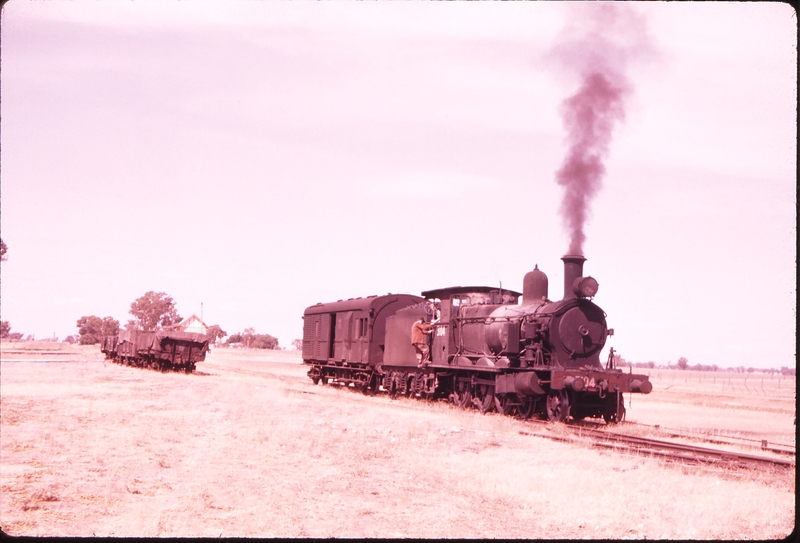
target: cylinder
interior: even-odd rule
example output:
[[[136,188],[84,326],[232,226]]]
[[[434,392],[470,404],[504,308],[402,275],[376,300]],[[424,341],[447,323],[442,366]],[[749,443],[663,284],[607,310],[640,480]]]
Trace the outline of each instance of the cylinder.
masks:
[[[533,372],[525,372],[516,374],[514,383],[515,391],[519,397],[541,395],[545,393],[541,386],[537,375]]]

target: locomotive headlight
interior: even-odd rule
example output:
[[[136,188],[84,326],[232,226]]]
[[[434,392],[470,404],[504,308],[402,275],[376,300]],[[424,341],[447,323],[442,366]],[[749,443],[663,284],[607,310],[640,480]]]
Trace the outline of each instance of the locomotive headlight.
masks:
[[[576,296],[583,297],[592,297],[596,295],[599,287],[598,281],[588,275],[587,277],[578,277],[573,281],[572,288]]]

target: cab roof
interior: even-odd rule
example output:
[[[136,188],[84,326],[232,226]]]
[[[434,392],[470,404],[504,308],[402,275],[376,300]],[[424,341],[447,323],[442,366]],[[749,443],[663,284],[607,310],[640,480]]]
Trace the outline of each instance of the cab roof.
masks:
[[[500,289],[499,287],[479,286],[456,286],[431,290],[422,292],[421,295],[426,298],[434,298],[445,299],[455,294],[478,293],[488,294],[494,292],[500,292],[507,293],[518,297],[522,295],[521,293],[508,289]]]

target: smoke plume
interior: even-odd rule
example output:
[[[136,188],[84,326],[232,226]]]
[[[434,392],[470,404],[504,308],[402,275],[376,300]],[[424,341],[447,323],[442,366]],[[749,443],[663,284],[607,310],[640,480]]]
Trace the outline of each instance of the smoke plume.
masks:
[[[620,3],[574,4],[569,20],[551,53],[559,65],[567,74],[579,77],[579,90],[561,104],[561,113],[567,134],[568,152],[561,167],[556,174],[558,184],[565,188],[560,212],[570,238],[569,254],[583,255],[584,231],[591,200],[601,187],[605,172],[604,161],[608,155],[615,124],[624,120],[626,100],[633,88],[626,75],[626,67],[630,59],[650,52],[644,23],[630,7]]]

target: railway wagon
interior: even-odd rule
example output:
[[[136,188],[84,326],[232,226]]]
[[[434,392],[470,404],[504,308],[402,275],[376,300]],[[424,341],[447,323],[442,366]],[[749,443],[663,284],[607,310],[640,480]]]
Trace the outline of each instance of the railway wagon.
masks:
[[[553,421],[594,417],[613,424],[625,419],[624,393],[650,394],[652,386],[647,375],[627,373],[616,367],[612,348],[605,366],[599,356],[613,330],[607,327],[605,312],[592,301],[599,288],[596,279],[583,276],[583,255],[564,256],[564,296],[556,302],[548,299],[548,278],[538,267],[524,276],[522,292],[483,286],[446,288],[424,291],[421,297],[407,295],[404,304],[394,306],[392,312],[385,312],[385,325],[360,338],[359,346],[353,349],[353,331],[364,331],[356,322],[365,311],[361,305],[376,297],[312,306],[305,311],[303,360],[310,366],[308,374],[315,384],[319,382],[355,386],[370,393],[382,388],[394,396],[405,395],[431,399],[446,398],[463,408],[476,407],[482,412],[493,410],[527,419],[535,414]],[[430,321],[429,307],[437,306],[438,319],[432,323],[431,360],[421,366],[410,339],[412,324],[419,319]],[[315,315],[326,314],[327,322],[312,321]],[[376,353],[370,357],[355,353]]]
[[[182,371],[191,374],[196,368],[196,363],[204,360],[209,348],[209,341],[206,335],[196,333],[164,330],[152,331],[124,330],[116,336],[105,336],[101,343],[101,350],[107,358],[118,364],[149,368],[159,371]]]
[[[396,313],[399,309],[424,302],[423,298],[413,295],[392,293],[382,296],[373,296],[317,304],[306,309],[304,313],[302,356],[305,364],[310,365],[309,376],[316,385],[320,381],[324,384],[332,380],[340,384],[357,386],[367,391],[376,391],[382,382],[382,371],[387,319]]]

